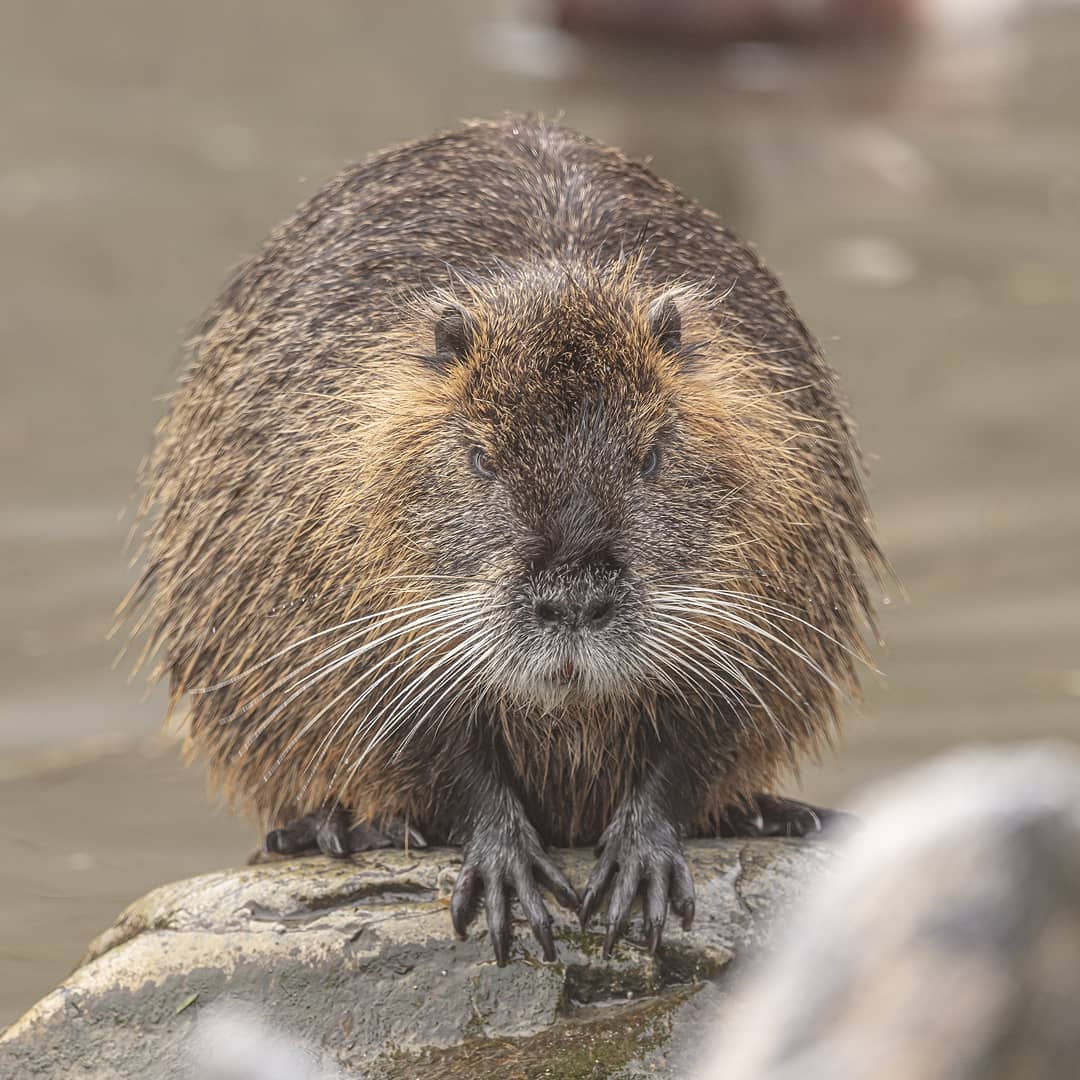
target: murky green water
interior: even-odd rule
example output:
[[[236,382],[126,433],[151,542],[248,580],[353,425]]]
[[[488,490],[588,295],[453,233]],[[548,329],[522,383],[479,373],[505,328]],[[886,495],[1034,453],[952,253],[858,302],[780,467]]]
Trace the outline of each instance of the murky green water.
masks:
[[[0,635],[0,1025],[55,983],[124,904],[159,882],[241,861],[257,839],[247,826],[209,809],[199,776],[151,738],[162,710],[112,671],[104,631],[126,581],[120,519],[187,324],[264,232],[342,164],[382,145],[502,108],[540,108],[641,156],[725,215],[775,266],[844,377],[871,461],[883,541],[908,592],[882,609],[885,680],[873,685],[834,757],[804,777],[810,795],[837,801],[856,783],[960,741],[1080,734],[1080,375],[1075,314],[1080,287],[1080,16],[1059,13],[1004,38],[895,60],[787,60],[772,52],[671,58],[583,47],[530,33],[497,3],[323,3],[310,24],[299,5],[275,2],[155,4],[8,1],[0,44],[0,335]]]

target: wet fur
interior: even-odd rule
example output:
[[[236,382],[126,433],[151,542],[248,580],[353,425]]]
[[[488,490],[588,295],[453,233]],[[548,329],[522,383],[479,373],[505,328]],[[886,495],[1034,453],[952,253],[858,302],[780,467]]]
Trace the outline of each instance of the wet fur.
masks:
[[[386,151],[342,173],[276,232],[226,289],[192,343],[190,362],[145,466],[143,573],[125,606],[155,677],[168,676],[174,706],[186,697],[189,744],[230,800],[275,826],[337,799],[362,819],[394,814],[417,824],[432,842],[460,838],[462,804],[477,780],[471,747],[497,747],[542,838],[560,844],[594,842],[641,771],[651,741],[677,748],[693,798],[682,814],[691,832],[711,832],[722,805],[768,788],[832,735],[842,692],[852,692],[869,605],[860,570],[878,566],[853,435],[830,371],[773,275],[719,221],[640,165],[571,131],[533,118],[510,117]],[[350,663],[287,699],[333,634],[281,651],[334,625],[462,588],[461,578],[512,575],[528,544],[588,545],[603,526],[642,584],[637,600],[671,580],[735,590],[798,614],[822,633],[791,619],[780,624],[834,685],[773,642],[747,638],[723,646],[769,674],[734,708],[698,679],[670,688],[657,676],[624,690],[538,704],[509,684],[478,683],[434,713],[402,746],[405,727],[359,762],[358,725],[374,713],[375,694],[335,731],[362,670]],[[583,466],[617,470],[620,456],[664,439],[663,467],[651,489],[625,487],[616,503],[561,510],[560,536],[542,536],[557,463],[550,448],[578,423]],[[465,467],[468,446],[492,441],[524,480],[494,498]],[[467,312],[471,329],[466,360],[434,354],[433,327],[449,303]],[[679,349],[665,349],[650,330],[649,313],[666,296],[676,303],[683,324]],[[373,665],[404,643],[398,638],[371,649],[362,662]]]

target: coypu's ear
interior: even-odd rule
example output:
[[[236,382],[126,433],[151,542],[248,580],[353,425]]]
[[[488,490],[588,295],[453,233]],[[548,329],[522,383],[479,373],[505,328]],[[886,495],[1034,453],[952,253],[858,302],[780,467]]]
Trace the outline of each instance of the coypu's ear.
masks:
[[[435,365],[446,366],[456,360],[462,360],[467,355],[474,337],[475,323],[472,317],[462,309],[456,306],[448,306],[441,313],[434,326]]]
[[[682,331],[681,316],[674,300],[670,297],[662,297],[652,304],[649,313],[649,322],[650,330],[663,350],[669,353],[676,353],[680,350],[682,342],[681,329]]]

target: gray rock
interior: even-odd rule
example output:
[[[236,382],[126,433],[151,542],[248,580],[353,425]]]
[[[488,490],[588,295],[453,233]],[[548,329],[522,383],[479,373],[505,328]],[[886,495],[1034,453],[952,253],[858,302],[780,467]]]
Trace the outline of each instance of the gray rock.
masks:
[[[458,851],[378,852],[341,863],[315,857],[210,874],[157,889],[127,909],[115,925],[95,940],[72,976],[0,1036],[0,1076],[152,1077],[208,1074],[192,1068],[193,1047],[217,1059],[217,1076],[533,1077],[685,1076],[698,1054],[702,1032],[712,1024],[733,960],[770,939],[770,928],[834,856],[821,841],[695,841],[687,849],[698,888],[697,920],[688,934],[672,926],[655,961],[633,940],[621,943],[609,963],[600,961],[601,931],[582,932],[561,910],[555,915],[559,962],[544,965],[526,926],[519,925],[510,966],[495,966],[484,931],[458,942],[451,933],[447,899],[460,862]],[[269,1051],[274,1070],[237,1071],[225,1058],[248,1044]],[[584,883],[593,859],[588,851],[568,851],[559,859],[573,882]],[[214,1015],[214,1003],[237,1001],[248,1011],[238,1016]]]

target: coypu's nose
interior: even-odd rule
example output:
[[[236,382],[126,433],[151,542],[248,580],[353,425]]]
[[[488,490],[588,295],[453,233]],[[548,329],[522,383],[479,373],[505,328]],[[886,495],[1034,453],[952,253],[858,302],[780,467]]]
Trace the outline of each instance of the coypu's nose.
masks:
[[[583,602],[577,602],[564,598],[549,598],[537,600],[534,609],[536,618],[543,626],[551,628],[565,627],[573,629],[586,628],[599,629],[609,621],[614,611],[614,606],[611,600],[606,598],[599,598]]]

